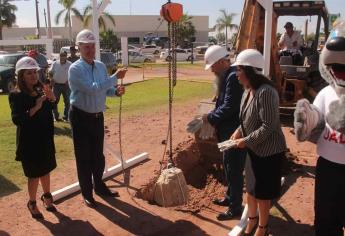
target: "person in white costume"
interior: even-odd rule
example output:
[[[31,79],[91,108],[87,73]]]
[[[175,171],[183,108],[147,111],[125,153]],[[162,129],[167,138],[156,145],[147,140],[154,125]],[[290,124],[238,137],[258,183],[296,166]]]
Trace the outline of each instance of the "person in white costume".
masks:
[[[321,76],[330,84],[318,93],[312,105],[305,99],[299,100],[296,106],[294,125],[296,136],[299,141],[308,140],[317,143],[317,152],[319,156],[316,167],[315,186],[315,236],[325,235],[332,236],[343,236],[345,223],[345,20],[337,20],[331,33],[321,53],[319,67]]]

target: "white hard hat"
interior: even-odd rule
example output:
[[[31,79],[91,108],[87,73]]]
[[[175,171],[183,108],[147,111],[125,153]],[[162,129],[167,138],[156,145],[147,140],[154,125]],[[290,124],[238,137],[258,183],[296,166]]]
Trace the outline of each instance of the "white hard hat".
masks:
[[[19,71],[25,69],[34,69],[39,70],[40,68],[38,64],[35,59],[26,56],[17,61],[15,69],[17,75]]]
[[[322,76],[327,82],[331,84],[334,82],[338,85],[345,87],[345,79],[336,78],[330,71],[331,65],[340,65],[345,66],[345,19],[338,19],[334,24],[334,28],[331,32],[322,50],[320,55],[319,66],[319,70]]]
[[[237,57],[233,66],[249,66],[262,69],[264,68],[264,59],[262,54],[258,51],[254,49],[246,49],[239,53]]]
[[[76,44],[79,45],[79,43],[95,43],[96,41],[96,37],[94,33],[91,30],[85,29],[81,31],[80,31],[76,37]]]
[[[221,59],[226,57],[230,54],[229,53],[225,48],[218,45],[212,45],[206,50],[204,58],[205,62],[205,70],[207,70],[214,64]]]

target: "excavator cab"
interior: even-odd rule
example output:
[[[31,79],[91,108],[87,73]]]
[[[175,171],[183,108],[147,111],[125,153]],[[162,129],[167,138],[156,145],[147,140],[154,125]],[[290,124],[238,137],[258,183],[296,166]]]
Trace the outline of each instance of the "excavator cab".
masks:
[[[294,107],[297,100],[305,97],[312,98],[326,85],[320,75],[318,68],[319,53],[318,49],[321,25],[321,20],[323,20],[325,38],[326,40],[329,32],[328,26],[328,12],[324,1],[273,1],[272,32],[270,45],[264,45],[265,41],[264,37],[265,19],[265,10],[260,4],[260,0],[246,0],[243,9],[239,31],[237,38],[236,47],[237,53],[247,48],[255,48],[263,53],[265,47],[271,48],[269,76],[275,83],[280,96],[280,101],[281,107]],[[301,57],[298,62],[293,58],[293,54],[281,53],[279,46],[278,48],[277,29],[278,18],[282,16],[316,16],[317,18],[315,37],[313,41],[306,44],[301,48]]]
[[[313,97],[326,85],[325,81],[321,78],[318,68],[319,58],[319,53],[318,48],[320,36],[321,20],[323,20],[325,35],[326,39],[329,31],[328,26],[328,12],[324,1],[275,1],[273,4],[273,10],[275,15],[273,20],[277,21],[280,16],[317,16],[317,22],[314,39],[311,41],[305,41],[303,46],[299,49],[300,60],[296,62],[293,52],[289,54],[283,51],[278,54],[280,67],[283,75],[284,76],[282,86],[281,99],[283,103],[293,103],[297,100],[303,97],[305,91],[309,97]],[[308,34],[308,21],[305,22],[305,35]]]

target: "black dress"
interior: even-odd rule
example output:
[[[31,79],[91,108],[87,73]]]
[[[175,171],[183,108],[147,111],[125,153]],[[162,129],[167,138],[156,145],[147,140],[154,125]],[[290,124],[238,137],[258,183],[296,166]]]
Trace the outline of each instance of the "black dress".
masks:
[[[28,178],[35,178],[43,176],[47,174],[56,168],[54,137],[54,122],[52,112],[54,104],[47,100],[43,102],[41,109],[36,112],[31,118],[29,115],[29,110],[35,106],[38,96],[30,96],[23,92],[14,92],[9,94],[9,101],[11,109],[12,122],[17,126],[16,139],[17,148],[16,151],[16,160],[22,162],[24,173]]]

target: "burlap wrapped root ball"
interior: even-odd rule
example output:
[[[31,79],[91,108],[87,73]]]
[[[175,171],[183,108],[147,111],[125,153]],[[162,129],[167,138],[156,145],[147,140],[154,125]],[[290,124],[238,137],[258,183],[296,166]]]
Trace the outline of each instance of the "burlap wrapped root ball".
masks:
[[[181,169],[173,167],[175,168],[171,168],[163,170],[156,183],[154,193],[154,200],[157,204],[161,206],[166,207],[178,206],[186,204],[188,200],[188,187],[182,171]]]

